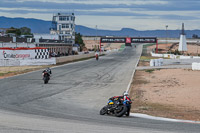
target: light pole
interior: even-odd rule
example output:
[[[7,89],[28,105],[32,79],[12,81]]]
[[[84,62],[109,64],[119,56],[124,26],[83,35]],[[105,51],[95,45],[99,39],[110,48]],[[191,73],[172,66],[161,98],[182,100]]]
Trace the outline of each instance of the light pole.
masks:
[[[197,57],[198,55],[198,49],[199,39],[197,42]]]
[[[95,44],[96,46],[97,44],[97,49],[98,49],[97,38],[97,24],[95,27],[96,31]],[[97,50],[97,51],[98,51],[99,50]]]
[[[167,40],[167,31],[168,25],[164,26],[166,27],[166,45],[168,43]]]

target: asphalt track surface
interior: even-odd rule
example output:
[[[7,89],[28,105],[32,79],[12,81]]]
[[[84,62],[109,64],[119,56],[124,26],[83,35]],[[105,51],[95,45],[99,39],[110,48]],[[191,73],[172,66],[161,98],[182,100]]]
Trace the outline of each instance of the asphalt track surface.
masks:
[[[101,57],[98,62],[94,59],[69,64],[58,67],[52,69],[52,76],[50,81],[48,84],[44,84],[41,76],[42,70],[13,77],[0,80],[0,132],[17,133],[52,133],[56,132],[61,133],[72,132],[89,133],[87,132],[104,133],[111,132],[150,133],[167,133],[171,132],[176,133],[200,133],[200,125],[196,124],[184,123],[166,122],[155,120],[151,120],[133,117],[123,117],[119,118],[112,116],[103,116],[99,115],[99,110],[105,105],[110,97],[116,95],[121,95],[126,90],[131,78],[133,71],[141,53],[141,45],[136,48],[132,47],[127,47],[121,52],[117,52]]]

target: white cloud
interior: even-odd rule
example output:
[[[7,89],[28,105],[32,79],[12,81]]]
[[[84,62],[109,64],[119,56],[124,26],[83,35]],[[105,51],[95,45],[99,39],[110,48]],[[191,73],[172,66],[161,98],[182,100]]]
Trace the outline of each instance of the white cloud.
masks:
[[[186,26],[188,25],[188,27],[185,28],[188,29],[200,29],[200,24],[199,26],[200,20],[191,20],[193,21],[187,20],[183,21],[179,20],[167,20],[151,18],[145,19],[147,18],[140,18],[127,16],[121,17],[123,16],[118,17],[118,16],[113,17],[105,16],[77,16],[76,19],[76,24],[80,25],[84,25],[93,28],[95,28],[96,24],[98,27],[98,29],[106,29],[119,30],[122,28],[131,28],[139,30],[150,30],[161,29],[165,29],[165,25],[169,25],[169,29],[179,29],[180,25],[181,27],[182,22],[185,22]],[[192,26],[189,26],[190,24]],[[88,23],[89,22],[91,23]]]
[[[188,29],[196,29],[200,28],[199,24],[200,22],[200,10],[194,10],[193,11],[193,7],[189,7],[185,5],[182,9],[181,6],[173,5],[173,1],[176,5],[178,2],[177,0],[171,1],[173,0],[53,0],[55,1],[49,0],[2,0],[4,6],[0,6],[0,16],[13,17],[38,18],[36,19],[51,20],[52,18],[52,14],[59,12],[70,12],[74,9],[76,17],[76,24],[83,25],[91,27],[95,27],[97,24],[99,29],[107,29],[118,30],[124,27],[128,27],[133,28],[140,30],[157,29],[163,29],[167,22],[170,28],[176,28],[183,22],[187,22],[188,25],[192,25]],[[190,3],[187,5],[195,5],[195,1],[189,1],[183,0],[181,4],[185,2]],[[12,5],[7,3],[9,2],[14,4]],[[47,2],[45,3],[39,3],[41,2]],[[198,7],[194,8],[198,9]]]

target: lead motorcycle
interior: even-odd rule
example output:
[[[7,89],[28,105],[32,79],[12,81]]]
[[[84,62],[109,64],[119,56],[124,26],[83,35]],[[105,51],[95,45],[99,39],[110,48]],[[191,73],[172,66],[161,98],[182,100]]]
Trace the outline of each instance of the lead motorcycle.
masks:
[[[100,111],[100,115],[104,115],[106,114],[110,115],[114,115],[118,117],[122,117],[124,115],[129,116],[130,112],[131,104],[130,106],[131,102],[130,100],[124,100],[119,97],[114,97],[114,98],[112,101],[111,98],[108,102],[108,105],[104,106]]]

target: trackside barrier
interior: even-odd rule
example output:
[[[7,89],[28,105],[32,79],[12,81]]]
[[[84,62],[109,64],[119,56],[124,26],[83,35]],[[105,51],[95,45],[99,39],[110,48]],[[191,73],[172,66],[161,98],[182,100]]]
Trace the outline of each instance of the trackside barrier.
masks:
[[[89,53],[89,54],[75,55],[71,56],[59,57],[56,58],[56,64],[68,62],[70,62],[81,59],[93,57],[95,56],[95,53]]]
[[[200,70],[200,63],[195,62],[193,63],[192,64],[192,70]]]
[[[27,66],[31,65],[29,66],[40,65],[49,65],[56,64],[56,59],[54,58],[50,58],[48,59],[0,59],[0,66]]]
[[[158,54],[151,52],[151,56],[156,57],[163,57],[173,59],[193,59],[196,58],[194,59],[200,58],[200,56],[185,56],[181,55],[167,54]]]
[[[0,66],[23,66],[28,65],[26,66],[31,65],[49,65],[63,63],[74,61],[82,59],[86,59],[88,58],[95,57],[95,53],[91,53],[87,54],[75,55],[71,56],[57,57],[56,58],[54,57],[47,59],[11,59],[13,58],[9,59],[0,59]],[[100,55],[107,54],[110,52],[101,52]],[[113,50],[112,52],[114,52]]]
[[[56,58],[56,64],[68,62],[77,61],[75,60],[85,59],[93,57],[95,57],[95,53],[89,53],[89,54],[75,55],[71,56],[59,57]],[[102,52],[100,53],[98,54],[100,55],[107,54],[110,52]],[[114,52],[116,51],[111,51]]]
[[[151,59],[150,62],[150,66],[162,66],[163,64],[163,58],[159,58],[161,59]]]

